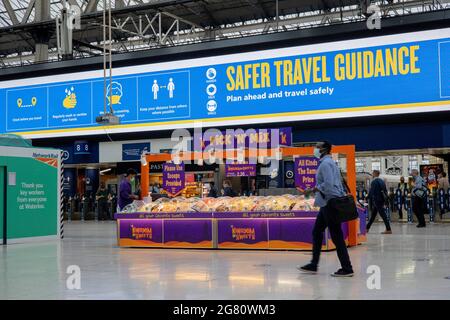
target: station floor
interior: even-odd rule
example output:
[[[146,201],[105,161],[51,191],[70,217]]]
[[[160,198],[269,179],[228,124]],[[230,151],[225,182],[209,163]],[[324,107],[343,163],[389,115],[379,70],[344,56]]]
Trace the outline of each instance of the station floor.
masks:
[[[6,247],[0,246],[0,299],[249,299],[421,299],[450,299],[450,223],[429,225],[426,229],[416,229],[415,225],[393,224],[394,235],[379,235],[383,229],[380,223],[373,226],[367,243],[349,250],[356,274],[353,278],[333,278],[328,275],[338,268],[336,252],[323,253],[319,273],[315,275],[299,274],[295,265],[307,263],[310,258],[309,252],[224,251],[153,249],[123,249],[116,246],[115,224],[111,222],[72,222],[65,225],[65,240],[59,241],[10,245]],[[66,281],[69,276],[66,271],[69,265],[78,265],[81,271],[81,290],[67,290]],[[381,289],[369,289],[367,285],[367,268],[372,265],[379,266],[381,273]]]

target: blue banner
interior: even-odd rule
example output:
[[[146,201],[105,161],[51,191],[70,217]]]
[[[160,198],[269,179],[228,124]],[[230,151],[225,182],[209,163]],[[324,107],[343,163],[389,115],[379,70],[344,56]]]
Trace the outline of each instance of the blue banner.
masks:
[[[64,177],[63,184],[63,189],[64,195],[71,197],[72,197],[76,194],[77,184],[77,169],[75,168],[67,168],[64,170],[63,179]]]
[[[250,59],[248,54],[240,62],[222,63],[205,65],[210,59],[189,68],[189,62],[177,62],[182,68],[174,70],[147,72],[153,65],[142,66],[143,73],[114,77],[112,85],[106,88],[106,107],[113,109],[127,127],[148,124],[160,124],[171,128],[172,124],[198,120],[222,122],[251,119],[252,123],[259,122],[263,119],[274,121],[276,117],[291,117],[290,120],[308,117],[334,117],[345,112],[372,112],[376,114],[389,114],[410,108],[408,112],[433,111],[450,103],[450,37],[436,40],[428,40],[333,51],[302,54],[302,47],[295,48],[298,54],[267,59],[258,59],[258,52]],[[0,101],[6,103],[6,117],[0,123],[0,132],[25,132],[58,129],[64,131],[82,128],[101,129],[95,122],[95,117],[103,113],[105,97],[102,79],[96,78],[41,85],[0,89]],[[373,43],[383,43],[375,38]],[[340,47],[345,48],[345,40]]]
[[[145,151],[150,152],[150,143],[132,143],[128,144],[122,144],[122,160],[125,161],[136,161],[140,160],[141,154]]]
[[[99,146],[98,142],[86,142],[78,141],[70,145],[60,145],[56,147],[63,150],[62,161],[66,164],[76,164],[99,163]]]

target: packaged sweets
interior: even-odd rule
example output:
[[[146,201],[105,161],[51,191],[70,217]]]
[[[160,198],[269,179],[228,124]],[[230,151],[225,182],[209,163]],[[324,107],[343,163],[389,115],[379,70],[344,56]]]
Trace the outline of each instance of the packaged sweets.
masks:
[[[170,199],[168,198],[161,198],[153,202],[148,203],[144,203],[140,206],[135,205],[126,208],[126,212],[136,211],[143,212],[234,212],[260,212],[283,211],[318,211],[319,208],[314,207],[314,199],[307,199],[303,196],[293,195],[282,195],[280,196],[264,196],[205,198],[189,198],[179,197]]]

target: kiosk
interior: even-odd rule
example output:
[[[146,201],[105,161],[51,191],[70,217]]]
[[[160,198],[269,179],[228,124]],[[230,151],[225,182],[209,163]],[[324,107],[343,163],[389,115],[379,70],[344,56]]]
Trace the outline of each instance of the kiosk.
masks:
[[[156,213],[140,212],[120,214],[116,214],[118,245],[124,247],[195,248],[289,250],[312,250],[312,230],[317,212],[311,211],[284,211],[252,212],[172,212]],[[213,157],[224,159],[237,159],[243,155],[238,152],[243,152],[246,159],[261,157],[273,158],[280,157],[312,156],[314,147],[284,147],[276,149],[255,149],[216,151]],[[347,246],[354,246],[366,242],[366,209],[358,208],[360,214],[359,219],[342,224]],[[352,194],[356,196],[355,146],[333,146],[332,154],[340,157],[344,157],[346,161],[347,180]],[[149,195],[149,163],[167,161],[171,161],[171,154],[147,154],[141,169],[141,194],[143,198]],[[200,159],[207,160],[212,154],[205,152],[188,152],[179,154],[180,161],[196,161]],[[327,231],[323,243],[323,250],[330,250],[335,248]]]

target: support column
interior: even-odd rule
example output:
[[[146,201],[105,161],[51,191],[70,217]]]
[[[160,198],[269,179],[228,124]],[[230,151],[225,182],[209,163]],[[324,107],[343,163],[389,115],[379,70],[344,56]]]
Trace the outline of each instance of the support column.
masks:
[[[408,177],[409,173],[409,156],[402,156],[402,176],[407,177]]]
[[[36,43],[35,48],[35,62],[42,62],[47,61],[49,56],[48,49],[48,45],[50,37],[50,32],[45,29],[40,30],[36,30],[32,33]],[[38,22],[50,20],[50,0],[35,0],[35,22]]]

